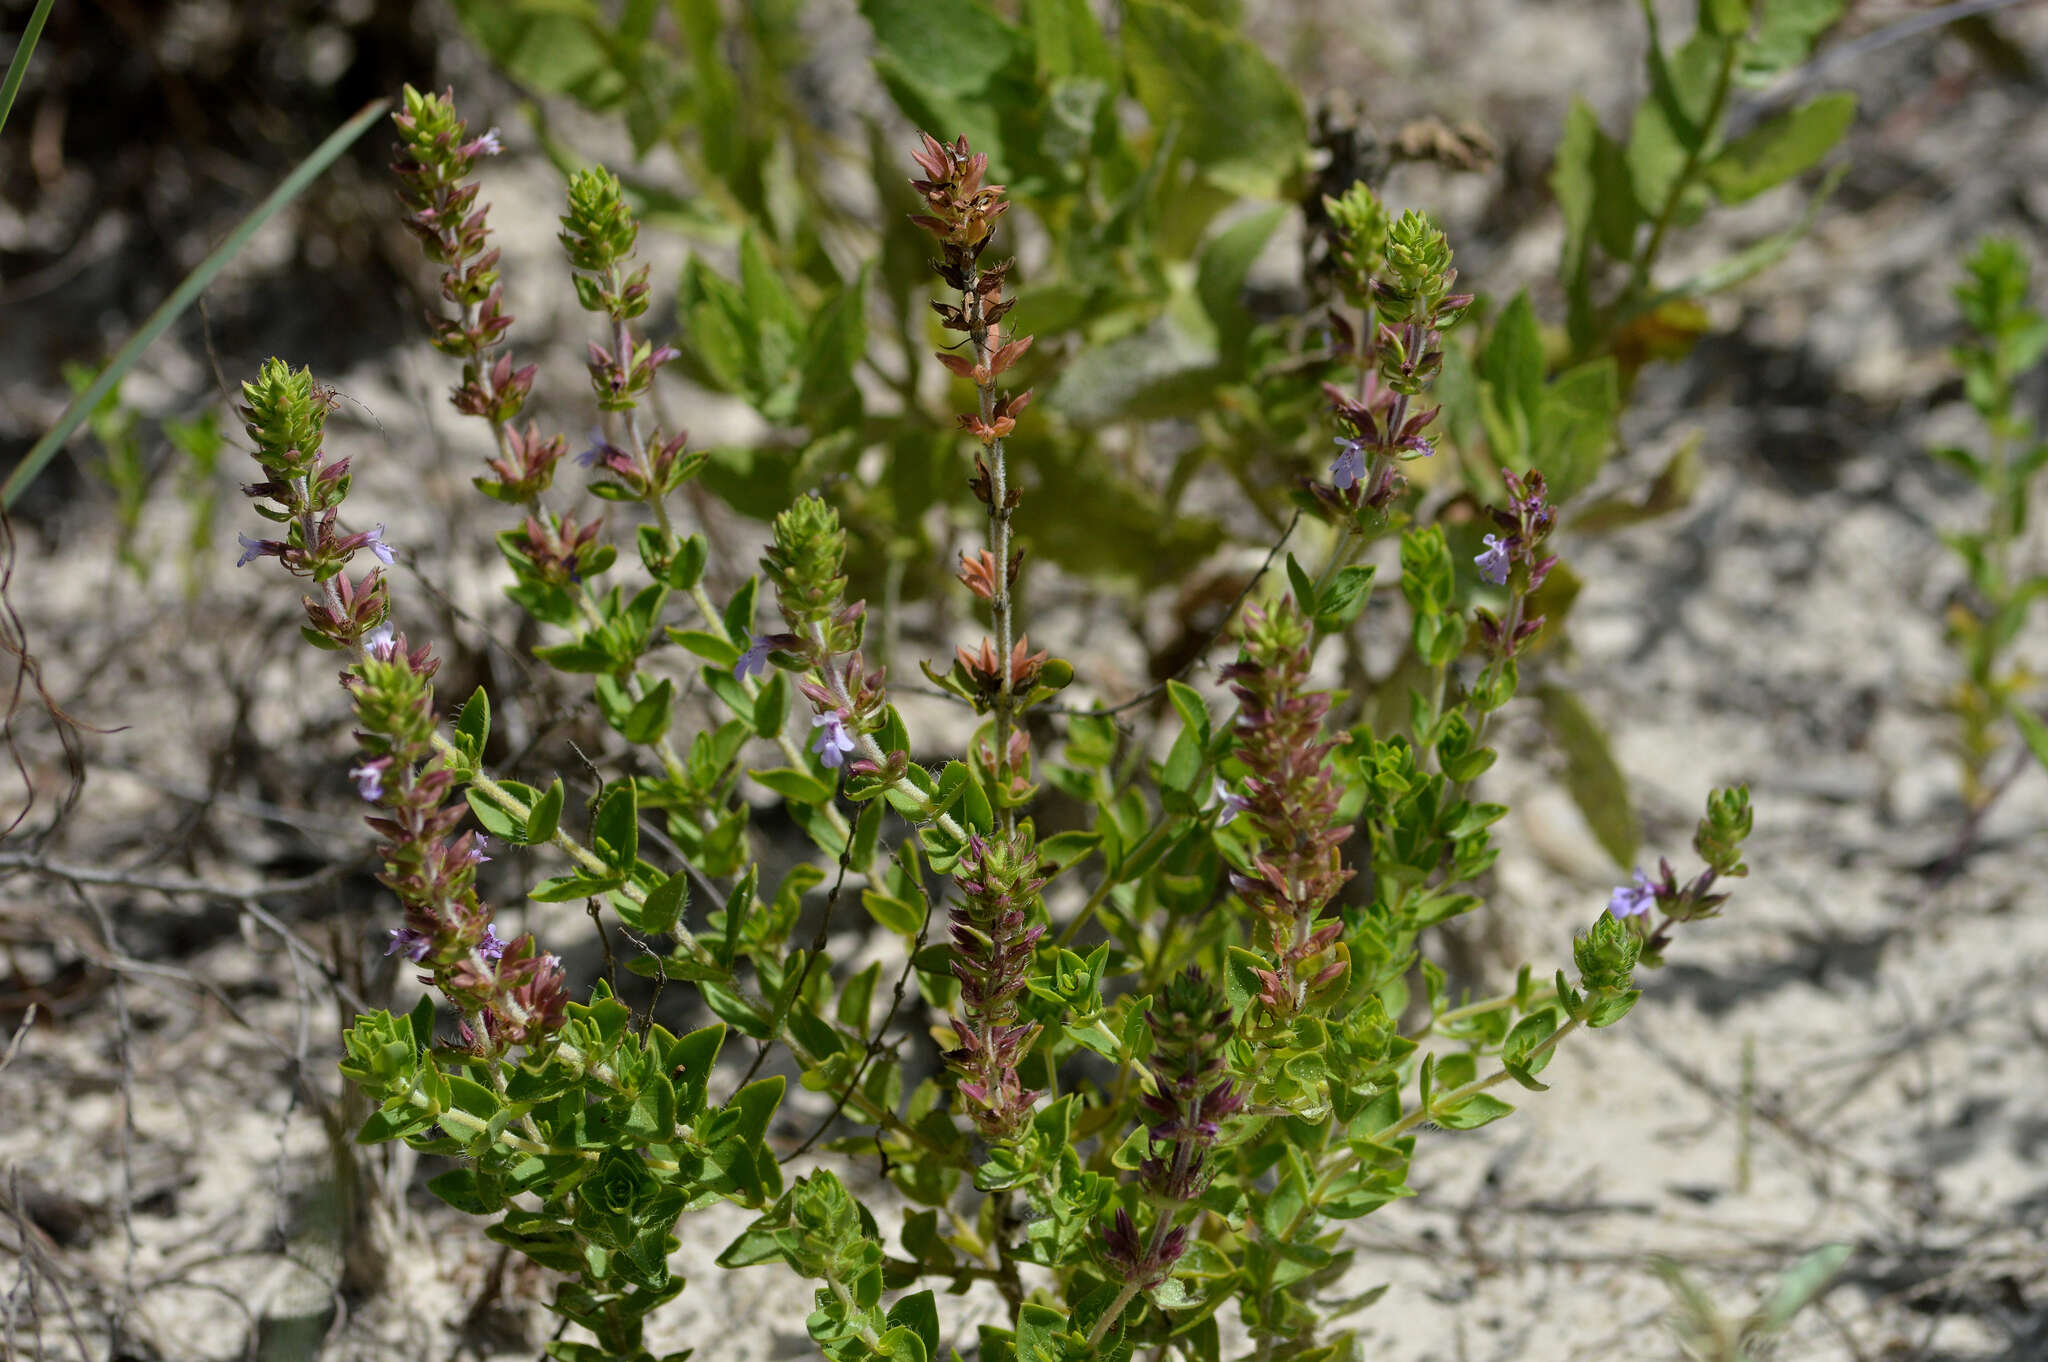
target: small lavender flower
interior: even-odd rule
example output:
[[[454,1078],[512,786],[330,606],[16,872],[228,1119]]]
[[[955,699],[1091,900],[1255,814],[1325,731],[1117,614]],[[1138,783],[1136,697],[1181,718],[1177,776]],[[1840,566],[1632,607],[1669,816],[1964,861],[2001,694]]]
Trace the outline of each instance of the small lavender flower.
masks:
[[[1617,887],[1612,893],[1607,910],[1609,914],[1617,920],[1637,915],[1647,915],[1657,904],[1656,889],[1640,869],[1635,869],[1633,876],[1633,884]]]
[[[1510,543],[1493,534],[1483,536],[1487,548],[1474,559],[1483,578],[1492,584],[1501,585],[1506,583],[1510,569]]]
[[[1233,792],[1219,776],[1214,783],[1214,792],[1219,802],[1219,815],[1216,826],[1221,827],[1230,823],[1242,812],[1249,807],[1249,803],[1244,797]]]
[[[382,799],[384,793],[383,776],[388,760],[379,759],[351,769],[348,774],[355,781],[360,796],[365,800],[373,803]]]
[[[770,639],[749,634],[749,645],[734,667],[734,677],[741,679],[764,674],[769,668]]]
[[[276,555],[280,553],[284,545],[277,541],[256,539],[244,533],[238,533],[237,538],[243,552],[236,562],[237,567],[245,566],[259,557]]]
[[[431,940],[424,934],[409,927],[391,928],[387,935],[387,945],[384,953],[388,956],[401,953],[415,963],[421,962],[431,948]]]
[[[594,468],[613,454],[621,452],[607,440],[598,428],[593,427],[589,432],[590,446],[576,455],[576,462],[587,468]]]
[[[846,727],[844,715],[840,710],[814,716],[812,722],[814,727],[819,729],[810,750],[819,756],[826,767],[836,769],[843,766],[845,755],[855,750],[855,740]]]
[[[488,839],[484,834],[478,833],[475,838],[467,854],[469,862],[473,864],[479,864],[487,862],[493,859],[485,853],[488,846]]]
[[[484,935],[476,947],[477,953],[487,960],[496,961],[503,957],[507,943],[497,936],[494,924],[486,924]]]
[[[1331,467],[1331,477],[1334,486],[1340,490],[1348,490],[1355,486],[1363,479],[1366,469],[1364,453],[1366,445],[1363,439],[1338,437],[1334,440],[1341,450]]]
[[[367,533],[361,546],[369,549],[382,564],[389,566],[395,563],[393,552],[383,539],[384,525],[380,523]]]
[[[390,661],[396,648],[394,627],[388,622],[379,625],[363,638],[363,645],[367,654],[379,661]]]

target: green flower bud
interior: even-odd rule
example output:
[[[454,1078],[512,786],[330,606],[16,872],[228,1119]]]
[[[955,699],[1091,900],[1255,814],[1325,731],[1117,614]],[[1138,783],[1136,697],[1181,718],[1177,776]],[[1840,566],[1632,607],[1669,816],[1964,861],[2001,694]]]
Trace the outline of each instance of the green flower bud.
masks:
[[[575,269],[599,274],[622,262],[634,250],[638,227],[625,200],[621,182],[607,169],[599,165],[576,173],[568,188],[568,213],[560,219],[564,230],[558,235]]]
[[[1403,319],[1428,324],[1450,292],[1455,276],[1451,271],[1452,253],[1445,235],[1429,216],[1410,209],[1394,224],[1388,236],[1386,253],[1392,291],[1403,306],[1398,310]]]
[[[315,466],[330,402],[325,392],[316,385],[308,367],[294,372],[285,361],[274,357],[264,363],[255,382],[244,382],[243,389],[247,402],[241,409],[248,435],[255,445],[254,457],[268,469],[283,478],[308,475]]]
[[[794,633],[807,634],[812,625],[823,623],[837,612],[846,584],[843,570],[847,538],[836,511],[814,494],[806,494],[775,518],[772,544],[761,561],[764,572],[775,587],[781,611]]]
[[[409,1021],[381,1010],[360,1015],[345,1033],[346,1056],[338,1064],[342,1073],[364,1090],[365,1094],[380,1104],[411,1089],[418,1066],[418,1057]]]
[[[1324,197],[1323,204],[1336,238],[1338,257],[1342,264],[1340,283],[1348,299],[1355,304],[1363,305],[1372,279],[1383,270],[1390,225],[1389,216],[1384,205],[1363,181],[1354,182],[1341,198]]]
[[[1712,792],[1709,797],[1707,814],[1698,825],[1694,841],[1694,848],[1710,868],[1720,877],[1741,877],[1748,871],[1741,859],[1741,845],[1753,828],[1753,817],[1746,785]]]
[[[1642,947],[1642,939],[1623,922],[1605,912],[1588,931],[1574,938],[1574,959],[1580,973],[1582,986],[1589,992],[1626,992],[1632,988],[1632,974]]]

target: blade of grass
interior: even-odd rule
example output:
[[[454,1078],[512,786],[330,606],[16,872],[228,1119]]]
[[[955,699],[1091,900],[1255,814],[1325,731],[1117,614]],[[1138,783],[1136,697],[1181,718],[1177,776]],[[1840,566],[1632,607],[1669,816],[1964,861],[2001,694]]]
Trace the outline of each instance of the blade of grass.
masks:
[[[4,79],[0,84],[0,128],[4,128],[7,117],[25,76],[28,64],[54,0],[39,0],[18,42]]]
[[[76,397],[53,428],[39,439],[0,490],[0,507],[10,508],[105,394],[115,388],[151,344],[197,300],[214,279],[268,221],[296,198],[384,113],[390,101],[382,99],[371,102],[322,142],[169,296],[123,346],[90,387]]]

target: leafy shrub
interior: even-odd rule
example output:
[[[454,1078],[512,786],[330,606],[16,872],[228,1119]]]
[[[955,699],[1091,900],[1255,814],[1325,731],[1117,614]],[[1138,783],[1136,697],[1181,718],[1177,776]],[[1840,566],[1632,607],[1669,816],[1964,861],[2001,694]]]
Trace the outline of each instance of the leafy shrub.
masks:
[[[1483,522],[1420,518],[1409,474],[1441,465],[1433,393],[1467,309],[1444,234],[1422,213],[1389,214],[1362,185],[1328,201],[1336,306],[1314,400],[1329,470],[1299,483],[1298,513],[1325,526],[1327,549],[1246,587],[1223,712],[1175,679],[1160,722],[1057,703],[1075,668],[1026,641],[1017,535],[1060,520],[1076,491],[1038,463],[1024,294],[990,248],[1012,202],[967,138],[921,142],[912,201],[939,286],[920,345],[939,341],[986,536],[956,576],[988,613],[989,632],[927,678],[979,717],[965,749],[926,758],[864,650],[868,607],[856,594],[847,513],[864,486],[798,493],[775,515],[760,569],[720,603],[706,589],[707,540],[677,523],[676,492],[718,464],[648,421],[648,396],[682,351],[639,334],[652,293],[623,183],[597,167],[571,178],[561,240],[593,332],[587,372],[603,426],[576,462],[634,524],[630,555],[549,498],[569,447],[520,420],[536,371],[517,365],[475,170],[500,138],[471,135],[447,99],[407,91],[397,166],[409,225],[444,274],[435,345],[462,365],[453,404],[490,426],[495,449],[477,486],[520,518],[499,537],[515,600],[547,631],[536,658],[578,676],[617,739],[600,786],[572,804],[567,779],[524,785],[486,770],[493,701],[479,689],[444,728],[430,647],[397,631],[392,582],[382,530],[342,526],[350,461],[322,453],[329,398],[308,373],[273,359],[246,387],[245,424],[265,476],[247,489],[278,537],[243,536],[244,563],[270,558],[309,584],[304,635],[344,657],[362,752],[351,774],[384,843],[384,879],[405,909],[387,939],[435,990],[407,1016],[371,1012],[349,1029],[343,1071],[378,1107],[361,1134],[460,1160],[431,1190],[560,1279],[550,1306],[588,1336],[549,1345],[561,1359],[646,1358],[645,1316],[683,1288],[667,1263],[684,1215],[724,1198],[760,1213],[719,1260],[730,1269],[776,1262],[820,1284],[808,1328],[828,1357],[919,1359],[976,1347],[943,1324],[935,1288],[988,1284],[1008,1308],[977,1340],[981,1358],[1127,1358],[1140,1348],[1216,1357],[1228,1306],[1260,1358],[1352,1356],[1331,1289],[1350,1264],[1342,1227],[1404,1195],[1420,1128],[1472,1129],[1511,1114],[1498,1089],[1532,1089],[1566,1038],[1622,1019],[1682,925],[1717,915],[1752,821],[1744,790],[1715,792],[1694,841],[1700,872],[1638,871],[1572,945],[1570,969],[1522,968],[1508,993],[1456,998],[1418,947],[1431,929],[1479,906],[1502,806],[1474,799],[1490,717],[1516,698],[1522,662],[1543,635],[1557,511],[1547,469],[1498,468]],[[679,1036],[596,981],[575,1001],[561,962],[528,934],[506,939],[476,891],[477,866],[502,844],[554,849],[535,901],[585,903],[636,974],[688,988],[715,1021]],[[1320,650],[1357,626],[1399,643],[1403,716],[1384,723],[1318,683]],[[766,884],[742,786],[773,793],[818,855]],[[769,1147],[784,1078],[755,1076],[777,1049],[833,1113],[792,1148]],[[907,1211],[890,1236],[824,1160],[879,1152]],[[829,958],[829,926],[854,897],[902,955],[855,971]],[[1525,330],[1496,328],[1487,345],[1522,382],[1523,422],[1551,392]],[[938,1017],[945,1075],[921,1078],[900,1049],[921,1016]],[[730,1032],[757,1043],[752,1066],[733,1084],[715,1062]],[[1231,182],[1263,158],[1193,133]],[[1399,564],[1398,590],[1376,598],[1373,547],[1385,543]],[[1039,831],[1052,792],[1081,807],[1078,827]],[[685,735],[692,679],[721,712]],[[1169,33],[1205,35],[1183,11],[1156,8]],[[817,928],[802,931],[804,900],[823,888]]]

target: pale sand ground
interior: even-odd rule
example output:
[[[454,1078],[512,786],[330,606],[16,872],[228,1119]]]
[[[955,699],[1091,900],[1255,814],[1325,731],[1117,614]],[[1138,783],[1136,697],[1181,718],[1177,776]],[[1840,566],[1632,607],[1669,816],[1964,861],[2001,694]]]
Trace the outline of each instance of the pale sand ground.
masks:
[[[1968,874],[1937,888],[1918,871],[1947,847],[1959,815],[1939,698],[1950,677],[1938,616],[1958,577],[1933,531],[1969,522],[1975,503],[1919,451],[1971,432],[1944,361],[1955,248],[1984,229],[2044,238],[2048,111],[2039,91],[1985,79],[1952,40],[1919,40],[1836,72],[1865,95],[1851,180],[1811,241],[1717,314],[1731,334],[1645,384],[1614,481],[1646,479],[1682,438],[1699,433],[1706,473],[1693,507],[1668,521],[1566,547],[1590,585],[1574,620],[1575,684],[1608,725],[1645,817],[1648,849],[1681,861],[1706,788],[1746,779],[1759,807],[1752,866],[1726,918],[1688,933],[1627,1023],[1569,1046],[1515,1118],[1470,1135],[1425,1134],[1415,1163],[1417,1196],[1358,1225],[1356,1286],[1393,1285],[1359,1321],[1373,1362],[1670,1358],[1650,1253],[1676,1255],[1733,1311],[1814,1246],[1853,1245],[1841,1282],[1780,1353],[1797,1359],[2048,1359],[2048,1052],[2048,908],[2040,892],[2048,777],[2032,770],[1999,808]],[[272,933],[218,903],[95,889],[127,969],[87,974],[76,1005],[33,1027],[0,1084],[0,1194],[30,1211],[38,1273],[3,1268],[17,1354],[70,1356],[72,1321],[100,1357],[110,1305],[132,1297],[125,1356],[241,1356],[258,1318],[261,1356],[296,1357],[331,1326],[330,1358],[445,1358],[492,1257],[477,1228],[413,1190],[395,1234],[406,1265],[350,1315],[323,1315],[335,1267],[321,1128],[291,1075],[331,1094],[336,1008],[317,977],[293,970]],[[89,737],[91,796],[50,851],[54,860],[243,884],[287,878],[366,845],[341,775],[346,723],[330,663],[297,645],[275,577],[218,578],[192,603],[152,603],[109,567],[109,537],[83,525],[52,552],[27,541],[13,591],[59,695],[110,734]],[[1388,121],[1426,110],[1479,119],[1540,167],[1563,91],[1579,84],[1611,115],[1635,7],[1468,2],[1423,11],[1372,3],[1344,11],[1433,75],[1372,102]],[[360,458],[359,497],[461,608],[508,628],[464,460],[472,437],[438,407],[446,373],[423,346],[332,377],[382,424],[336,427]],[[1526,720],[1505,724],[1490,795],[1515,805],[1478,958],[1557,964],[1616,876],[1550,782],[1554,759]],[[723,1210],[689,1219],[678,1265],[692,1280],[657,1332],[715,1362],[806,1356],[807,1288],[774,1268],[722,1275],[710,1261],[746,1216]],[[530,158],[494,168],[520,333],[574,345],[580,323],[556,282],[545,204],[558,190],[552,170]],[[1443,204],[1474,284],[1503,294],[1549,268],[1558,236],[1547,213],[1487,235],[1478,224],[1492,183],[1407,171],[1391,187],[1396,200]],[[91,905],[62,887],[13,879],[0,910],[11,965],[34,979],[108,953]],[[274,907],[323,950],[334,922],[354,969],[370,899],[358,880]],[[191,797],[232,735],[239,679],[252,677],[230,794],[296,809],[293,827],[228,801],[196,820]],[[489,1356],[531,1356],[547,1333],[533,1279],[516,1279]],[[1377,91],[1386,83],[1358,43],[1317,47],[1328,82]],[[1715,248],[1761,234],[1796,210],[1782,193],[1732,217]],[[2003,20],[2038,61],[2048,50],[2048,7]],[[686,421],[707,441],[740,419],[726,407],[690,402]],[[1080,616],[1052,611],[1044,627],[1088,664]],[[947,1299],[951,1337],[967,1340],[988,1301]],[[555,411],[577,411],[579,374],[569,367],[542,390]],[[195,356],[157,361],[158,392],[189,382]],[[890,1227],[889,1200],[866,1167],[848,1174]],[[573,913],[535,919],[554,940],[580,942]],[[1744,1047],[1754,1055],[1754,1098],[1741,1100]],[[380,1176],[403,1188],[411,1163],[401,1155]],[[661,279],[677,258],[650,238]],[[1135,662],[1103,649],[1103,673]]]

